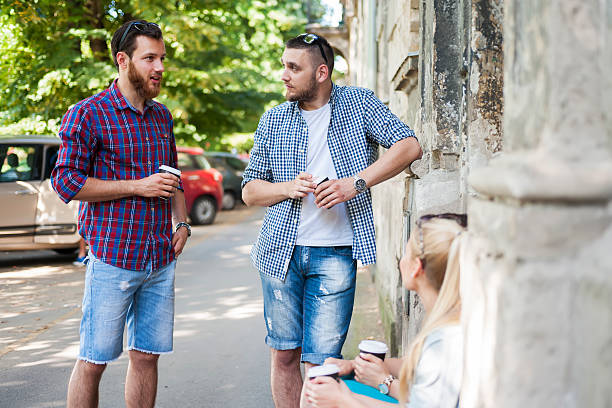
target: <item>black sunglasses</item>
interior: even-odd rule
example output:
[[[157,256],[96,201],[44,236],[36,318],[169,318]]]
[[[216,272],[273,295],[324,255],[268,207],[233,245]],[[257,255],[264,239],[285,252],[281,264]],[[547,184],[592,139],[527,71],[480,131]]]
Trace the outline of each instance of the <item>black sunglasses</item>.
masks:
[[[301,34],[300,37],[302,37],[302,41],[307,44],[310,45],[314,43],[319,47],[322,56],[326,64],[328,64],[328,61],[322,46],[321,43],[321,38],[315,34],[309,33],[305,34]]]
[[[425,257],[423,231],[422,224],[433,219],[446,219],[454,221],[464,228],[468,227],[467,226],[467,214],[445,213],[440,214],[429,214],[421,216],[417,221],[416,225],[419,231],[419,244],[420,254],[419,258],[422,263],[422,268],[425,268]]]
[[[151,26],[155,28],[159,29],[159,26],[157,24],[150,22],[144,22],[134,21],[130,23],[129,24],[123,34],[118,44],[117,52],[118,50],[118,52],[122,50],[123,43],[127,35],[133,27],[137,30],[140,31],[144,31],[142,27],[149,27]]]

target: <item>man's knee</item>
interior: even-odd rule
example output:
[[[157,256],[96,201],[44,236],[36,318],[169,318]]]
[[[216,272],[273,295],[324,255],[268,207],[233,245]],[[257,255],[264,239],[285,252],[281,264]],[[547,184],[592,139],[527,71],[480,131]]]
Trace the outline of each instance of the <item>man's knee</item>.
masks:
[[[273,364],[281,368],[292,368],[299,364],[300,360],[301,353],[301,349],[297,349],[289,350],[279,350],[271,349]]]
[[[94,376],[98,377],[101,376],[107,366],[106,364],[97,364],[89,362],[82,360],[78,360],[77,363],[78,369],[86,375],[89,376]]]
[[[135,350],[130,350],[129,355],[130,363],[137,366],[147,367],[148,366],[156,366],[159,358],[158,354],[147,353]]]

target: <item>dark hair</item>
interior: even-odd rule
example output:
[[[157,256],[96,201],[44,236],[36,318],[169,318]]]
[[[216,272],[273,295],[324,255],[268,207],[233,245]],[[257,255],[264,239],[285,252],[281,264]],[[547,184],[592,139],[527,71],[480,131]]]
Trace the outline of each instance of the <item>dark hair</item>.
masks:
[[[334,51],[326,39],[319,35],[315,35],[319,38],[309,43],[305,42],[304,39],[308,34],[303,34],[290,39],[286,43],[284,47],[294,49],[308,49],[313,59],[319,58],[329,67],[329,77],[331,78],[334,66]],[[325,53],[325,58],[321,55],[321,50]],[[320,44],[322,48],[318,48]],[[324,61],[326,58],[327,62]]]
[[[123,24],[113,35],[111,42],[111,47],[114,64],[118,69],[117,56],[116,58],[118,52],[123,51],[131,58],[136,47],[136,38],[139,36],[144,36],[159,40],[163,39],[161,30],[157,24],[148,22],[145,20],[133,20]]]

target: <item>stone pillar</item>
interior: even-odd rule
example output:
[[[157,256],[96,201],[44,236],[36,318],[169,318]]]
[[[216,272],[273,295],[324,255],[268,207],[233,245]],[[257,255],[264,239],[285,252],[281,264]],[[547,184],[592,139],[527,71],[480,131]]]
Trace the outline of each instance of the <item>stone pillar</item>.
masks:
[[[472,170],[469,181],[476,194],[468,200],[470,239],[462,260],[462,295],[466,348],[462,407],[612,407],[612,121],[612,93],[610,69],[612,65],[612,0],[505,0],[504,21],[504,152],[484,167]]]
[[[418,177],[412,184],[412,223],[419,216],[426,213],[451,212],[465,212],[465,203],[460,196],[460,156],[463,149],[463,122],[462,115],[464,111],[466,82],[465,67],[466,31],[470,27],[465,25],[463,1],[459,0],[425,0],[420,3],[421,39],[418,72],[418,78],[421,100],[419,122],[416,127],[423,152],[423,158],[412,165],[412,170]],[[403,316],[404,326],[402,330],[403,339],[402,343],[406,345],[413,339],[421,323],[423,312],[415,293],[405,292],[403,302],[409,316]]]

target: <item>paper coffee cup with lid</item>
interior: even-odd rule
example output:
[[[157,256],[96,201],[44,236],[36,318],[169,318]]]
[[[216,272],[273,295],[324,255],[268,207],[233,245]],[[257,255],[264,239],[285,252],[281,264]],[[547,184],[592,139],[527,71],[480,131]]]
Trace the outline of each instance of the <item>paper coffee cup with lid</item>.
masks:
[[[158,170],[158,173],[168,173],[173,175],[180,179],[181,175],[181,171],[178,169],[165,165],[161,165]],[[165,197],[159,197],[163,200],[167,200],[167,198]]]
[[[174,175],[179,178],[181,177],[181,171],[178,169],[174,168],[170,166],[165,165],[161,165],[158,170],[159,173],[169,173]]]
[[[371,354],[383,360],[385,359],[385,356],[388,351],[388,346],[384,342],[373,340],[362,340],[358,346],[359,350],[363,353]]]
[[[320,366],[314,366],[309,369],[307,374],[310,379],[322,376],[328,376],[333,378],[337,380],[339,375],[340,370],[338,365],[334,364],[325,364]]]

